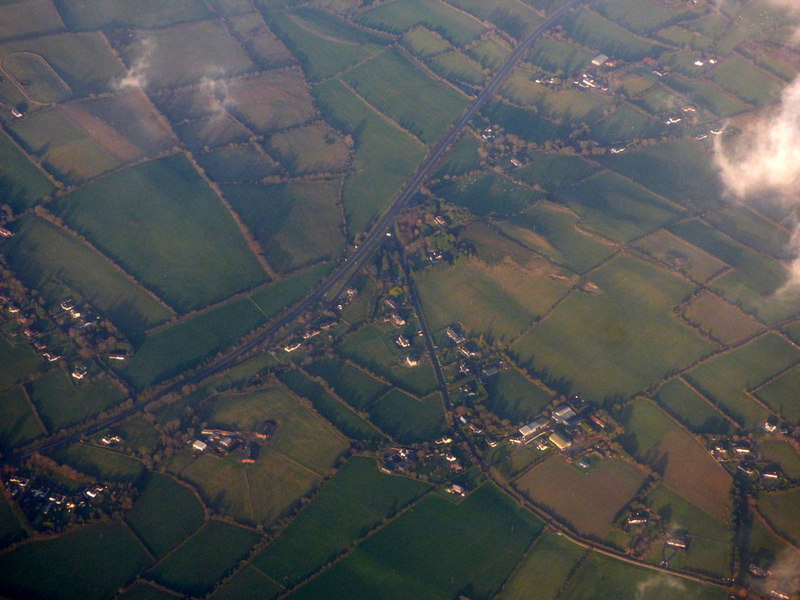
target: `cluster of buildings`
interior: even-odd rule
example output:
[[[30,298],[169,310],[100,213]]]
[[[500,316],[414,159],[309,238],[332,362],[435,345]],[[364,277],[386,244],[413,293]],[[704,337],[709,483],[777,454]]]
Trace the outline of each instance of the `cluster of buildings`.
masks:
[[[226,456],[238,450],[241,463],[254,463],[260,456],[260,442],[264,442],[273,436],[277,428],[277,422],[268,419],[255,431],[244,432],[236,430],[206,428],[202,430],[199,437],[191,443],[191,447],[196,456],[210,450]]]
[[[770,461],[761,459],[758,455],[757,446],[747,439],[732,439],[725,437],[719,437],[712,441],[710,448],[711,455],[731,472],[745,482],[757,486],[768,486],[771,490],[789,482],[778,465]]]

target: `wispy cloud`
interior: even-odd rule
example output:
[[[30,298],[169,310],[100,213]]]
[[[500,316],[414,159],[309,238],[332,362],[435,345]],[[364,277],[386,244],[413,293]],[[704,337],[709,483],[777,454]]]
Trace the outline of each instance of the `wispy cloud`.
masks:
[[[155,43],[149,38],[144,38],[139,41],[140,53],[138,57],[134,60],[130,68],[125,76],[117,82],[115,87],[120,90],[132,88],[144,89],[147,85],[149,81],[148,74],[150,67],[150,61],[154,51]]]

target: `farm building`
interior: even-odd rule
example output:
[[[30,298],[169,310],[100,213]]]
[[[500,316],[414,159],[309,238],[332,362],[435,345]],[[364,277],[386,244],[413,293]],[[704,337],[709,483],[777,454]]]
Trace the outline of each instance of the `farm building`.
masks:
[[[522,426],[519,430],[520,435],[526,438],[534,434],[544,428],[547,424],[547,419],[541,418]]]
[[[554,432],[548,437],[549,441],[555,445],[559,450],[563,450],[570,447],[572,443],[572,441],[563,436],[558,433]]]
[[[604,65],[609,58],[606,54],[600,54],[598,55],[592,59],[591,64],[596,66],[600,66]]]
[[[192,445],[193,449],[198,451],[199,452],[204,452],[207,448],[208,447],[206,443],[200,440],[195,440]]]

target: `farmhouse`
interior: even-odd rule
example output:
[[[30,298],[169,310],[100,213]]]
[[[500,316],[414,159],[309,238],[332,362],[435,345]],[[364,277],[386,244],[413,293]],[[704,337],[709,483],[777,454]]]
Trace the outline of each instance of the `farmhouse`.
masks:
[[[418,366],[420,363],[418,359],[414,358],[411,356],[407,356],[405,359],[404,363],[407,367],[412,368]]]
[[[457,326],[449,326],[446,330],[446,335],[453,343],[458,344],[464,342],[466,338]]]
[[[665,544],[669,546],[675,548],[682,549],[686,549],[688,544],[686,537],[678,535],[671,535],[667,537]]]
[[[558,433],[554,432],[549,436],[548,440],[553,444],[560,450],[563,450],[570,447],[572,443],[572,441]]]
[[[0,227],[0,237],[9,238],[14,236],[14,233],[3,227]]]
[[[127,357],[126,353],[122,352],[113,352],[108,355],[109,360],[123,361],[127,359]]]
[[[524,438],[528,438],[541,430],[547,426],[547,419],[541,418],[522,426],[519,430],[520,435]]]
[[[394,342],[398,345],[397,346],[403,349],[408,348],[411,346],[411,342],[406,337],[401,335],[396,338]]]
[[[405,320],[399,313],[395,312],[390,315],[390,322],[396,327],[402,327],[406,325]]]

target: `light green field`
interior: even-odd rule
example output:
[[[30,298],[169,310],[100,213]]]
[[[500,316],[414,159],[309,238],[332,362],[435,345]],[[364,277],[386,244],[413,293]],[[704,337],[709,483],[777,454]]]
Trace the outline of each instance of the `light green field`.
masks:
[[[51,433],[64,427],[80,423],[123,401],[125,397],[121,390],[107,378],[103,378],[96,382],[85,382],[75,387],[65,371],[57,370],[28,384],[27,389],[31,399],[46,426]]]
[[[152,553],[161,559],[173,548],[199,528],[204,522],[205,514],[202,506],[192,491],[163,474],[153,474],[147,482],[126,520]]]
[[[764,459],[777,463],[785,475],[792,479],[800,479],[800,454],[793,447],[790,443],[783,441],[760,441],[758,445],[759,456]]]
[[[263,250],[269,264],[282,273],[323,260],[337,258],[345,250],[341,224],[341,210],[338,205],[341,186],[341,179],[324,180],[283,184],[234,185],[222,187],[223,193],[237,212]]]
[[[478,167],[481,160],[479,150],[481,143],[476,136],[469,133],[464,133],[443,161],[439,169],[434,176],[434,178],[440,178],[446,175],[451,176],[464,174]]]
[[[699,10],[694,11],[689,7],[682,6],[678,8],[651,0],[604,0],[593,6],[596,10],[612,21],[619,24],[640,35],[645,35],[679,21],[685,20],[700,14]]]
[[[477,62],[458,51],[454,51],[436,56],[428,61],[429,67],[435,72],[447,80],[479,86],[486,80],[487,74]]]
[[[22,546],[0,557],[0,591],[20,597],[56,597],[66,600],[104,600],[113,596],[118,588],[129,581],[150,562],[145,552],[124,525],[98,522],[53,539],[38,541]]]
[[[326,117],[335,125],[352,134],[355,140],[355,155],[352,166],[342,189],[342,199],[348,231],[352,235],[365,229],[414,171],[424,155],[424,150],[415,140],[380,117],[367,105],[337,80],[332,80],[314,88],[314,95]]]
[[[182,312],[197,308],[263,282],[266,277],[233,220],[219,200],[183,155],[175,155],[110,175],[61,198],[55,206],[57,213],[72,227],[92,241],[97,248],[107,253],[140,281]]]
[[[532,31],[541,24],[542,20],[532,9],[522,3],[511,0],[496,0],[490,3],[479,0],[453,0],[448,3],[475,16],[481,20],[490,22],[514,37],[519,38]]]
[[[690,323],[705,332],[714,339],[725,345],[734,345],[754,335],[763,329],[763,325],[752,316],[745,313],[715,294],[706,293],[695,297],[682,311],[682,316]]]
[[[484,37],[479,41],[467,50],[467,54],[471,56],[486,68],[493,69],[498,68],[504,64],[510,54],[510,50],[507,43],[504,38],[491,34]]]
[[[63,292],[47,283],[60,283],[83,298],[109,319],[126,335],[137,337],[147,328],[170,317],[172,312],[149,295],[123,272],[112,265],[102,256],[61,229],[47,221],[36,217],[26,217],[18,222],[17,235],[2,246],[5,255],[11,265],[30,288],[40,290],[49,303],[56,304],[63,299]]]
[[[343,78],[367,101],[405,128],[412,132],[428,145],[436,142],[460,114],[466,105],[465,98],[446,85],[441,83],[397,51],[386,51],[349,71]]]
[[[357,20],[360,24],[397,34],[404,32],[418,25],[423,25],[429,29],[438,33],[455,45],[461,47],[475,40],[486,29],[479,21],[439,0],[397,0],[363,12],[358,15]]]
[[[655,398],[664,409],[695,433],[712,433],[725,434],[730,431],[731,425],[720,412],[711,407],[704,399],[699,396],[683,382],[678,379],[673,379],[658,389]]]
[[[14,387],[0,392],[0,448],[4,453],[13,448],[24,444],[45,434],[28,401],[22,388]],[[0,347],[5,343],[1,338]],[[3,372],[7,363],[3,363]]]
[[[711,351],[714,347],[673,318],[670,312],[693,290],[687,283],[665,272],[628,257],[620,257],[593,274],[591,280],[600,288],[597,294],[573,293],[546,319],[512,344],[512,351],[519,356],[523,364],[546,374],[545,381],[563,377],[570,388],[592,399],[600,399],[613,395],[627,396],[647,388],[667,373],[688,364]]]
[[[559,73],[567,76],[586,67],[594,56],[592,52],[568,41],[549,37],[542,37],[535,43],[528,59],[533,64],[552,73]]]
[[[182,142],[193,152],[199,152],[232,144],[243,144],[247,142],[251,133],[239,122],[229,115],[225,114],[216,116],[202,118],[192,121],[181,123],[175,126],[175,130]]]
[[[131,483],[139,479],[144,472],[144,466],[142,462],[118,451],[78,443],[57,448],[51,455],[59,463],[70,465],[81,472],[102,481],[117,481]]]
[[[708,216],[707,221],[718,229],[743,244],[759,252],[768,254],[778,259],[787,260],[793,258],[789,249],[791,233],[784,229],[778,227],[753,211],[741,205],[730,205]]]
[[[800,491],[795,489],[787,491],[764,493],[758,495],[758,509],[776,530],[787,537],[796,545],[800,542],[800,516],[796,509],[800,500]]]
[[[535,590],[537,600],[554,600],[572,570],[586,553],[585,549],[550,531],[545,531],[537,540],[506,583],[498,596],[499,600],[529,600],[531,590]]]
[[[561,198],[583,218],[582,226],[619,242],[626,242],[650,232],[674,219],[680,212],[679,208],[636,186],[613,173],[600,173],[564,191]]]
[[[405,48],[413,55],[424,59],[450,50],[454,47],[439,34],[422,26],[418,26],[411,29],[404,34],[402,38],[402,42]]]
[[[133,70],[137,72],[136,64],[147,64],[146,71],[139,67],[138,71],[146,73],[144,85],[151,89],[157,89],[181,86],[199,82],[208,75],[210,65],[214,65],[217,73],[231,76],[253,71],[257,68],[244,49],[220,21],[206,20],[139,32],[133,39],[129,38],[118,49],[125,62]]]
[[[332,559],[340,552],[380,523],[382,519],[390,517],[430,489],[426,484],[405,477],[380,474],[374,459],[364,457],[355,457],[347,463],[281,535],[253,560],[253,566],[284,586],[293,586]]]
[[[602,459],[587,475],[560,455],[554,455],[527,472],[514,484],[537,504],[546,507],[569,523],[579,532],[601,538],[608,532],[616,515],[634,496],[647,475],[633,463],[620,459]]]
[[[438,496],[430,496],[364,542],[344,560],[291,595],[292,600],[326,598],[330,600],[353,598],[371,598],[377,600],[399,600],[409,598],[447,600],[468,589],[473,597],[489,597],[501,585],[532,540],[542,531],[543,523],[530,513],[524,511],[495,487],[487,484],[476,490],[456,506],[448,499]],[[479,546],[473,542],[477,539],[482,540]]]
[[[481,172],[456,181],[445,182],[435,187],[433,191],[437,196],[441,197],[454,204],[468,208],[472,213],[482,216],[493,214],[501,216],[514,215],[525,208],[543,197],[542,193],[517,184],[508,178],[499,175],[493,172]]]
[[[616,109],[608,116],[593,124],[592,129],[593,135],[599,142],[609,144],[626,143],[641,139],[656,138],[661,134],[662,125],[641,112],[628,105],[623,105]]]
[[[150,572],[156,581],[174,589],[197,596],[202,595],[212,587],[214,583],[232,569],[238,561],[242,560],[260,537],[254,532],[219,521],[209,521],[183,545]]]
[[[724,411],[747,429],[759,428],[769,415],[768,411],[746,395],[744,390],[752,390],[771,376],[778,373],[800,360],[800,350],[775,334],[768,333],[745,345],[697,367],[687,374],[687,379],[716,403]]]
[[[729,592],[725,589],[700,584],[632,565],[605,556],[591,555],[581,567],[561,597],[565,600],[600,600],[612,597],[617,598],[637,598],[641,589],[649,600],[674,600],[677,594],[681,597],[690,597],[697,600],[725,600]]]
[[[692,101],[722,118],[733,116],[749,110],[751,106],[735,96],[724,91],[706,80],[689,79],[679,74],[672,74],[665,83],[682,94],[684,94]]]

